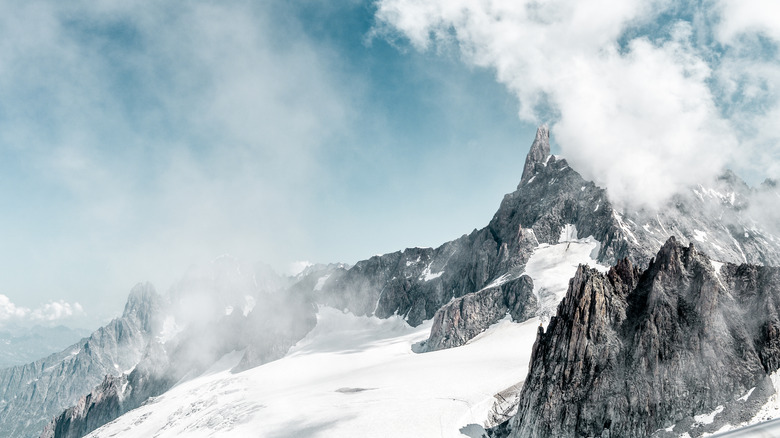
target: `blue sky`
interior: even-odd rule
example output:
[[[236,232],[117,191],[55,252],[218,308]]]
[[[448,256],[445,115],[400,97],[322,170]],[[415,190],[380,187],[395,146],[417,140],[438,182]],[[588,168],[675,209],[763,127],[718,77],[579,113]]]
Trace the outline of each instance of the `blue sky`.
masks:
[[[641,192],[647,205],[659,204],[675,187],[709,179],[725,165],[734,168],[753,185],[778,173],[778,107],[780,23],[761,1],[640,2],[550,1],[501,2],[454,0],[147,2],[86,1],[62,2],[40,0],[0,4],[0,231],[0,324],[13,320],[93,325],[118,313],[132,284],[150,279],[162,292],[192,264],[203,264],[224,253],[283,269],[295,260],[350,262],[410,246],[434,246],[487,224],[504,194],[514,190],[537,123],[550,122],[556,147],[583,175],[604,185],[620,200]]]
[[[249,2],[195,3],[190,6],[151,6],[142,11],[105,2],[96,9],[84,2],[70,8],[42,1],[8,13],[5,22],[38,22],[44,36],[32,36],[22,29],[5,30],[16,39],[0,50],[7,62],[0,75],[0,191],[5,209],[0,221],[2,240],[0,291],[15,307],[5,313],[35,310],[50,302],[81,305],[84,313],[72,321],[93,321],[116,315],[133,283],[150,280],[163,291],[189,267],[228,253],[246,260],[267,262],[282,270],[295,260],[354,262],[371,255],[418,245],[438,245],[488,222],[504,193],[513,189],[535,126],[516,118],[517,103],[487,70],[463,64],[455,54],[432,56],[370,36],[375,8],[369,2],[311,2],[256,5]]]

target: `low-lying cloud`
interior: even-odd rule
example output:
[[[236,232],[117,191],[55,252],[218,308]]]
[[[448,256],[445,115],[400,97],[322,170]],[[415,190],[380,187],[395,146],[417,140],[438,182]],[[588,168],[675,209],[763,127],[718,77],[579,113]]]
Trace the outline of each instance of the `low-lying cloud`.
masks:
[[[569,0],[504,2],[460,0],[378,0],[376,32],[390,38],[404,37],[418,50],[456,48],[466,63],[495,70],[496,79],[518,98],[520,119],[552,124],[552,132],[565,157],[588,178],[606,187],[617,201],[626,205],[657,206],[682,187],[709,181],[729,165],[756,184],[757,175],[777,175],[780,158],[780,130],[770,119],[780,113],[778,49],[780,14],[767,13],[765,4],[724,1],[689,3],[631,0],[617,3],[600,0],[573,1]]]
[[[52,323],[68,319],[74,317],[83,316],[84,312],[83,308],[78,302],[70,303],[63,301],[65,300],[50,301],[37,308],[32,309],[22,306],[18,306],[9,299],[6,295],[0,294],[0,325],[10,322],[17,323]]]

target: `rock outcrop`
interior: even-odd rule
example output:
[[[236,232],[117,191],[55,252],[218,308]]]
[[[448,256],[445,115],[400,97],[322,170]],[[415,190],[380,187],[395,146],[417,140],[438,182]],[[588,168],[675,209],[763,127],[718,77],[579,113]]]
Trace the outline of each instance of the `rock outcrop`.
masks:
[[[534,316],[536,311],[536,299],[533,293],[533,283],[530,277],[524,275],[516,279],[495,285],[453,300],[438,310],[435,314],[430,336],[422,347],[421,351],[433,351],[460,346],[464,344],[494,324],[510,314],[513,321],[524,321]]]
[[[739,399],[752,388],[766,387],[767,374],[776,370],[780,363],[780,268],[714,263],[692,245],[685,247],[670,237],[645,270],[639,270],[626,258],[605,274],[581,265],[572,281],[568,292],[546,330],[540,329],[533,351],[528,375],[520,397],[518,412],[509,425],[512,437],[626,437],[663,436],[671,426],[677,435],[686,431],[692,436],[715,431],[723,423],[699,424],[692,419],[696,415],[710,413],[721,405],[722,416],[741,416],[743,421],[749,418],[759,404],[754,397],[767,396],[767,391],[756,391],[751,398]]]

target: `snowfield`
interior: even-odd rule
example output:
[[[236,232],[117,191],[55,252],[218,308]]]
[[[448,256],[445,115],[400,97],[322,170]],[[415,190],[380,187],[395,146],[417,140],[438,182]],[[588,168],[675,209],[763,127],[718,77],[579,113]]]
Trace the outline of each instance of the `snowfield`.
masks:
[[[124,437],[180,437],[260,436],[273,438],[290,437],[450,437],[479,436],[495,401],[494,395],[522,381],[526,377],[532,348],[540,321],[538,317],[519,324],[513,323],[507,317],[461,347],[420,354],[412,352],[412,346],[428,338],[432,320],[413,329],[399,316],[383,319],[358,316],[323,306],[319,311],[317,326],[281,359],[237,374],[229,371],[241,357],[240,353],[229,354],[203,375],[180,384],[169,391],[88,435],[93,438]],[[526,271],[534,280],[536,293],[542,304],[542,315],[553,312],[580,263],[598,266],[590,257],[600,244],[591,238],[577,239],[577,229],[570,225],[563,231],[559,244],[539,246],[529,260]]]
[[[569,280],[574,276],[580,264],[584,264],[605,273],[609,268],[598,263],[593,258],[598,252],[600,243],[591,237],[577,239],[577,228],[573,225],[566,225],[563,229],[558,243],[553,245],[541,244],[536,248],[526,264],[525,272],[534,280],[534,293],[539,304],[539,315],[545,323],[549,322],[550,317],[554,316],[558,305],[565,295],[568,289]]]
[[[317,326],[282,359],[236,374],[228,370],[240,359],[240,354],[229,355],[204,375],[181,384],[143,406],[91,433],[89,437],[197,437],[230,436],[297,437],[335,436],[344,437],[463,437],[459,429],[471,424],[482,424],[494,402],[494,394],[524,379],[538,325],[537,318],[518,325],[504,319],[463,347],[422,354],[412,353],[412,345],[428,337],[431,321],[412,329],[399,316],[384,320],[373,317],[359,317],[330,308],[320,308]]]

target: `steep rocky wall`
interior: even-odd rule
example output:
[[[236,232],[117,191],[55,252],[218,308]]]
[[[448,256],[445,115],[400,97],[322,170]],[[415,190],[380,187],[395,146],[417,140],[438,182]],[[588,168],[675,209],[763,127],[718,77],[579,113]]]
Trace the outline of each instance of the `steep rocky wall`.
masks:
[[[524,321],[534,316],[536,311],[536,299],[533,293],[533,282],[530,277],[524,275],[519,278],[463,296],[452,301],[438,310],[435,314],[430,336],[423,346],[423,351],[433,351],[460,346],[464,344],[509,314],[514,321]]]
[[[672,237],[662,248],[647,269],[641,272],[627,260],[620,262],[605,275],[584,266],[580,267],[546,332],[541,330],[536,341],[518,412],[510,424],[513,437],[573,437],[577,436],[645,437],[679,423],[675,432],[689,432],[694,436],[709,430],[704,427],[688,430],[678,430],[692,424],[692,416],[713,411],[718,406],[727,404],[727,411],[745,410],[745,406],[731,406],[751,388],[765,386],[766,374],[777,369],[780,337],[778,313],[780,296],[780,268],[725,264],[719,271],[707,256],[698,252],[693,245],[684,248]]]

